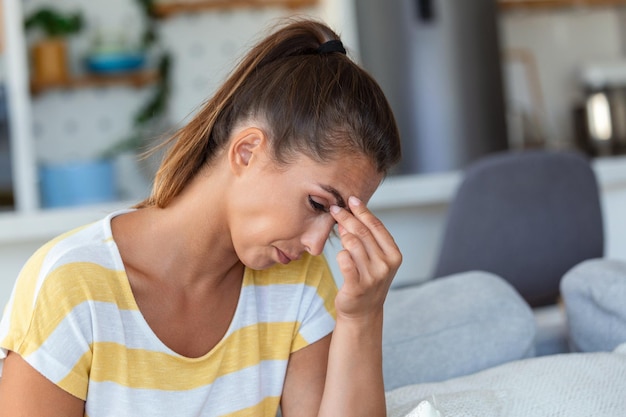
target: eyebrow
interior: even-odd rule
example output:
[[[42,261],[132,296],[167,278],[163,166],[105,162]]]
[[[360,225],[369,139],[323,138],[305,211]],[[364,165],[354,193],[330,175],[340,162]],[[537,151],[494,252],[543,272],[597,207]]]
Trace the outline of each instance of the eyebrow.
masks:
[[[345,209],[347,207],[344,199],[338,191],[334,188],[330,186],[325,185],[321,185],[321,188],[333,195],[336,200],[336,205],[340,207]]]

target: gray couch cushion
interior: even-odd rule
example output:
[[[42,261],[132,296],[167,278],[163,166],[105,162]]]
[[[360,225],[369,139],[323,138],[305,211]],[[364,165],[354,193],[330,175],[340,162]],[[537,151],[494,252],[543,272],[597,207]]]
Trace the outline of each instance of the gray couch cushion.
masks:
[[[510,284],[493,274],[482,272],[468,272],[431,281],[421,285],[391,290],[385,304],[383,344],[383,365],[386,390],[410,384],[444,380],[449,378],[468,374],[512,360],[533,356],[534,350],[535,325],[532,311]]]
[[[565,303],[569,330],[569,336],[570,346],[573,351],[591,352],[596,351],[611,351],[620,344],[626,341],[626,262],[620,260],[596,259],[583,262],[568,272],[561,281],[561,292]]]

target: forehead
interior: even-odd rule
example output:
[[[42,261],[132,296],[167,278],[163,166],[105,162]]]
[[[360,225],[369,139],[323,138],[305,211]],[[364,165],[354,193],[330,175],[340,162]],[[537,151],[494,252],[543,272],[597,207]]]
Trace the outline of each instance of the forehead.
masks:
[[[292,166],[292,169],[299,171],[300,175],[311,181],[326,191],[334,195],[339,194],[335,197],[341,197],[347,202],[348,196],[355,196],[365,202],[368,201],[382,180],[383,175],[378,173],[373,163],[363,156],[357,155],[344,155],[343,157],[335,158],[331,161],[319,162],[305,156],[300,157]]]

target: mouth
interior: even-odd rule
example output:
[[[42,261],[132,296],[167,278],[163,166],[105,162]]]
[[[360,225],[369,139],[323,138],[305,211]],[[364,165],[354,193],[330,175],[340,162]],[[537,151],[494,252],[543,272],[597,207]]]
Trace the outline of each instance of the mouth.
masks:
[[[283,264],[287,264],[292,261],[292,258],[291,258],[286,254],[282,251],[280,249],[276,248],[277,253],[279,262]]]

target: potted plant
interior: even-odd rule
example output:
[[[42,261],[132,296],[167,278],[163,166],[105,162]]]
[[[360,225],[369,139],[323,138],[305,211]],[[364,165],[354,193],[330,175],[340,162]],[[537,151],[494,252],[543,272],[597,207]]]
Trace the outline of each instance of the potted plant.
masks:
[[[42,163],[40,169],[40,182],[42,194],[42,206],[47,207],[55,207],[103,202],[121,198],[133,199],[149,190],[149,184],[145,172],[153,170],[157,156],[140,161],[137,154],[146,147],[150,139],[155,139],[162,131],[167,129],[166,111],[170,93],[170,77],[171,57],[162,47],[158,41],[155,18],[152,13],[152,0],[136,0],[144,13],[144,31],[138,51],[142,53],[150,52],[156,62],[158,77],[150,95],[134,116],[133,131],[90,160],[76,160]],[[27,20],[27,28],[41,27],[49,39],[62,37],[44,28],[51,27],[75,28],[75,31],[62,31],[66,36],[80,30],[83,26],[82,17],[78,14],[71,16],[63,16],[49,9],[45,9],[31,15]],[[51,81],[46,81],[48,85],[64,85],[63,78]],[[121,73],[125,69],[106,67],[104,71]],[[106,55],[110,52],[94,49],[89,54],[99,53]],[[33,80],[35,89],[41,77]],[[86,60],[88,70],[94,70],[89,65],[89,60]],[[60,25],[61,20],[56,17],[62,17],[64,22]],[[124,178],[119,184],[117,178]],[[103,71],[100,66],[96,70]]]
[[[83,19],[81,13],[69,14],[64,14],[52,8],[44,7],[27,16],[25,20],[25,30],[39,30],[43,36],[36,41],[32,47],[33,81],[34,85],[56,85],[65,83],[69,78],[66,37],[82,30],[83,26]]]
[[[102,159],[92,160],[73,160],[56,163],[42,164],[39,171],[42,202],[43,207],[56,207],[97,203],[115,199],[115,192],[112,162]],[[70,14],[61,12],[49,7],[44,7],[26,16],[24,28],[28,31],[39,30],[40,36],[32,45],[32,85],[35,91],[38,87],[64,85],[70,79],[70,72],[68,68],[67,37],[81,31],[84,25],[81,13]]]

